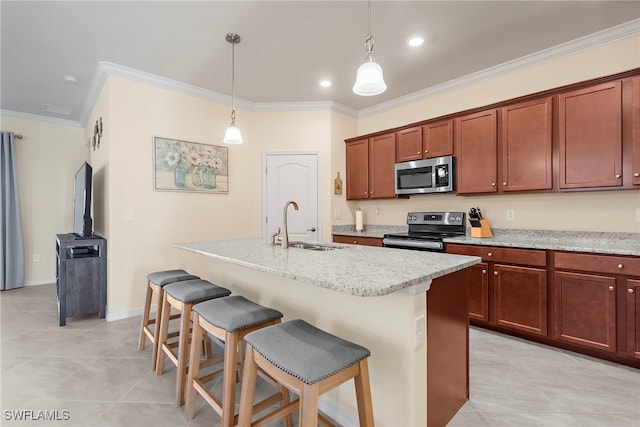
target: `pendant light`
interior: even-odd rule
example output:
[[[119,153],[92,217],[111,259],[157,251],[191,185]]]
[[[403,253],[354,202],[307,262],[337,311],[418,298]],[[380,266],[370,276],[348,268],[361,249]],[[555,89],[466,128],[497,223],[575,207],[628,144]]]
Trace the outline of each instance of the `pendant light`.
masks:
[[[372,53],[374,44],[374,40],[371,34],[371,0],[368,0],[368,35],[365,41],[366,54],[365,61],[358,69],[357,74],[356,81],[353,87],[353,91],[356,95],[365,96],[371,96],[383,93],[387,88],[383,78],[382,68],[374,60]]]
[[[240,129],[235,125],[235,106],[234,102],[235,94],[235,71],[234,67],[235,63],[235,44],[238,44],[241,40],[240,36],[234,33],[228,33],[225,38],[232,46],[232,92],[231,103],[232,107],[231,116],[231,123],[226,130],[223,142],[227,144],[241,144],[245,141],[242,140]]]

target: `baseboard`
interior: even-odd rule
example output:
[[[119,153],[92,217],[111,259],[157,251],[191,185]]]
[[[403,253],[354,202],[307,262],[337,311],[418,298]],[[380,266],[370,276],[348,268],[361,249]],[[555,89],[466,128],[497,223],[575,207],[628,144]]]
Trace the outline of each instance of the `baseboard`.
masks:
[[[320,411],[337,423],[344,427],[358,427],[359,423],[358,419],[347,413],[338,407],[338,406],[325,396],[320,396],[318,403],[318,407]]]
[[[25,281],[24,286],[36,286],[49,284],[53,284],[57,281],[56,280],[55,278],[46,278],[48,279],[43,279],[35,280]]]
[[[113,321],[125,319],[137,316],[141,316],[143,314],[144,308],[140,307],[135,309],[131,310],[113,313],[107,313],[106,318],[107,321]],[[155,312],[154,307],[152,307],[150,312]]]

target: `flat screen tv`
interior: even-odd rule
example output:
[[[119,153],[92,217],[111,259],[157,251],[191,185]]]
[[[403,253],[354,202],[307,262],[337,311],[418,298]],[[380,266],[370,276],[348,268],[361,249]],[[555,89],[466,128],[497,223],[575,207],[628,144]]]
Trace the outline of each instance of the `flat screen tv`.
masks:
[[[73,230],[76,235],[80,237],[89,237],[93,236],[93,224],[91,214],[92,186],[92,166],[85,161],[75,175],[75,181],[74,186],[75,190],[74,197],[74,217]]]

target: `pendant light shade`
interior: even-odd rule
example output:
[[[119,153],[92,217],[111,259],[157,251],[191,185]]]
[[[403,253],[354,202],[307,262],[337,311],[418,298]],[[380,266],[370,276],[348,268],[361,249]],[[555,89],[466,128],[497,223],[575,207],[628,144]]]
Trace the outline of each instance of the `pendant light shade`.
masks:
[[[366,54],[365,61],[358,69],[355,83],[353,87],[353,91],[356,95],[365,96],[371,96],[383,93],[387,88],[384,80],[381,66],[375,62],[372,52],[373,52],[374,40],[371,34],[371,4],[369,0],[368,7],[369,17],[368,15],[369,33],[365,41]]]
[[[240,130],[235,123],[235,115],[236,115],[234,102],[235,94],[235,71],[234,67],[235,63],[235,44],[239,43],[241,39],[240,36],[234,33],[228,33],[225,38],[232,46],[232,100],[231,123],[225,132],[223,142],[227,144],[241,144],[244,142],[242,138]]]

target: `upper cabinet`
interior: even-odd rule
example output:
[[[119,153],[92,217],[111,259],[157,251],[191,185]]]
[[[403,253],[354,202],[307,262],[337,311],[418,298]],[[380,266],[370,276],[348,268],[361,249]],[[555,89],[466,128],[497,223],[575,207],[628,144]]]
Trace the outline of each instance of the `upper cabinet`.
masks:
[[[622,186],[622,82],[618,80],[593,86],[559,95],[559,189],[580,188],[609,187]]]
[[[396,137],[395,132],[370,138],[350,141],[346,143],[346,200],[382,198],[395,198],[394,167],[396,159]]]
[[[640,77],[636,77],[632,79],[632,89],[631,116],[630,120],[632,129],[631,131],[632,145],[632,181],[633,185],[640,185]]]
[[[500,148],[501,152],[500,158],[502,191],[547,190],[552,189],[552,97],[506,106],[501,109],[502,131]]]
[[[410,161],[445,156],[453,155],[453,119],[426,124],[422,126],[417,126],[401,130],[397,132],[398,144],[398,162]]]
[[[456,162],[456,189],[458,194],[483,193],[497,192],[497,110],[493,109],[457,118],[456,122],[455,150]]]

